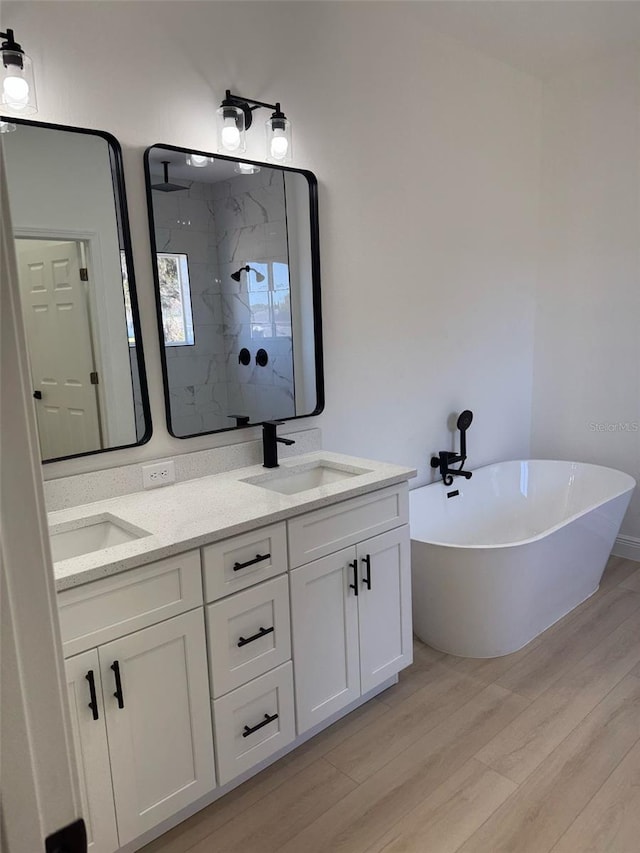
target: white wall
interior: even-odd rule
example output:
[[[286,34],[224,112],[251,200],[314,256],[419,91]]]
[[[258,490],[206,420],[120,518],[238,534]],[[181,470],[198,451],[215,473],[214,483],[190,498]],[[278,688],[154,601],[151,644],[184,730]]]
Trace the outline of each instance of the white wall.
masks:
[[[468,437],[471,465],[528,454],[533,346],[533,302],[539,174],[539,82],[430,31],[422,3],[298,3],[8,2],[3,6],[3,24],[12,26],[37,64],[41,120],[111,130],[123,144],[132,233],[155,435],[146,447],[48,467],[47,477],[228,443],[229,435],[181,441],[170,439],[165,430],[142,165],[143,149],[156,141],[212,151],[215,138],[215,110],[226,88],[262,100],[280,100],[294,123],[294,165],[311,169],[319,178],[326,387],[326,413],[300,426],[321,425],[325,447],[420,466],[422,480],[431,476],[427,458],[453,441],[446,424],[449,414],[469,406],[477,415]],[[263,158],[262,116],[249,138],[248,158]]]
[[[536,335],[532,447],[534,457],[569,458],[620,468],[638,479],[640,472],[640,66],[635,50],[611,59],[584,65],[550,81],[544,86],[541,258]],[[640,538],[640,497],[634,497],[621,533]]]

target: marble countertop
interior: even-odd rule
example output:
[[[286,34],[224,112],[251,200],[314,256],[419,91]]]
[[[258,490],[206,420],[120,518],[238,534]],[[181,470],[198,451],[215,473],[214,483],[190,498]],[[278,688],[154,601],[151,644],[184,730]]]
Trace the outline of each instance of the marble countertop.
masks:
[[[88,517],[100,516],[124,522],[124,528],[144,530],[150,535],[53,563],[57,591],[83,584],[238,534],[407,480],[417,474],[415,470],[395,465],[323,451],[318,451],[281,462],[279,468],[268,471],[258,465],[191,480],[49,513],[48,522],[53,533],[82,527]],[[286,495],[242,480],[276,478],[286,472],[300,472],[315,467],[320,459],[345,472],[365,472],[294,494]]]

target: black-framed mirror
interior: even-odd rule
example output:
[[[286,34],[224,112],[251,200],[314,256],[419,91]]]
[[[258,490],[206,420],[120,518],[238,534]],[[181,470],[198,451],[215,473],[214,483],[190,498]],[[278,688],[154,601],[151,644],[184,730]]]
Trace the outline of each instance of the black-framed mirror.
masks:
[[[317,188],[316,177],[308,171],[276,166],[157,144],[145,152],[145,168],[168,429],[173,436],[181,438],[247,426],[269,420],[285,420],[318,414],[324,407]]]
[[[15,128],[0,135],[6,170],[10,212],[15,241],[19,281],[41,451],[43,463],[142,444],[150,438],[152,429],[143,355],[120,145],[112,134],[94,130],[8,118],[1,119]]]

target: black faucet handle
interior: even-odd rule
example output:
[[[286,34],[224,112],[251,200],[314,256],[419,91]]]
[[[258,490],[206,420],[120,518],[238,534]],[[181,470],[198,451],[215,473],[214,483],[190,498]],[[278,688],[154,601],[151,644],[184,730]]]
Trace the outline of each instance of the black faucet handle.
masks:
[[[277,436],[276,441],[285,445],[289,446],[295,444],[295,440]]]
[[[284,424],[286,422],[283,420],[268,420],[262,422],[262,425],[276,426]]]

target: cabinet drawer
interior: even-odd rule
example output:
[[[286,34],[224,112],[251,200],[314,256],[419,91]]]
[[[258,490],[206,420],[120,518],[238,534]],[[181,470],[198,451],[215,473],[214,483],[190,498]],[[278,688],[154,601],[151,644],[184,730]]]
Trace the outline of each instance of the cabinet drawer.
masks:
[[[60,592],[57,596],[64,656],[70,656],[172,617],[202,604],[202,583],[199,551],[192,551],[75,588]]]
[[[242,535],[221,541],[203,548],[205,599],[208,603],[287,571],[286,529],[285,522],[277,524],[261,528]]]
[[[206,613],[212,695],[217,698],[287,661],[291,656],[288,576],[283,575],[207,606]]]
[[[295,736],[292,665],[288,662],[219,699],[213,700],[214,725],[219,783],[225,784],[290,743]]]
[[[329,506],[292,519],[288,523],[290,568],[300,566],[370,537],[404,524],[408,523],[408,486],[404,483]]]

